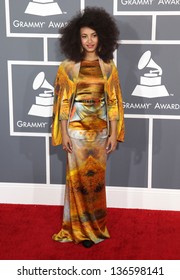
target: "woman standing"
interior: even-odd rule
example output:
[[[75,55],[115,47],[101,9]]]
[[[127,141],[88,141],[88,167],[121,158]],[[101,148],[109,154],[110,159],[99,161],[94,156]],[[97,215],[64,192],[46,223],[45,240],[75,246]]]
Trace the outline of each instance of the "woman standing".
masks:
[[[110,237],[106,225],[106,215],[105,172],[107,155],[116,149],[117,141],[124,141],[124,119],[121,93],[117,69],[112,60],[114,51],[117,47],[117,41],[119,33],[115,23],[113,19],[104,9],[87,7],[82,14],[76,15],[63,30],[61,41],[61,48],[67,59],[61,63],[57,72],[55,84],[55,91],[54,110],[52,132],[52,145],[58,145],[62,144],[63,149],[67,152],[66,188],[65,192],[64,213],[62,227],[59,233],[53,235],[54,240],[62,242],[69,242],[80,243],[87,248]]]

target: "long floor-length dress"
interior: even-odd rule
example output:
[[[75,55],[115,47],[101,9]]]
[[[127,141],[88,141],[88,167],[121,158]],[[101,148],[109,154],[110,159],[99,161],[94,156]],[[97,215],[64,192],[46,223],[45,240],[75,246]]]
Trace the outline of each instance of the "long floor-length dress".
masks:
[[[106,217],[107,213],[106,204],[105,181],[106,159],[106,147],[108,132],[108,128],[106,102],[104,94],[104,80],[98,60],[90,61],[83,60],[81,63],[75,99],[68,124],[68,130],[73,146],[73,152],[67,154],[66,187],[65,192],[64,211],[62,227],[59,233],[53,235],[53,239],[57,241],[64,242],[72,241],[78,243],[88,239],[96,243],[100,242],[105,239],[110,237],[106,225]]]

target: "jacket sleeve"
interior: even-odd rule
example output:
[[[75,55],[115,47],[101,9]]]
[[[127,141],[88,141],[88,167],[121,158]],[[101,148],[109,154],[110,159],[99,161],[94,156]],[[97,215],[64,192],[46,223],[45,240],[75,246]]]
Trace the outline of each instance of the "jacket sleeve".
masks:
[[[123,102],[122,98],[122,94],[121,90],[119,77],[118,75],[118,71],[113,62],[112,64],[112,71],[107,83],[107,90],[106,88],[107,94],[107,109],[108,117],[109,121],[113,120],[117,120],[117,140],[123,142],[124,140],[125,131],[124,116]]]
[[[70,98],[72,94],[72,83],[69,79],[64,67],[63,62],[59,67],[56,76],[54,86],[54,103],[53,108],[52,129],[52,145],[55,146],[60,145],[62,142],[61,127],[60,122],[63,118],[64,119],[68,120],[69,116],[70,108]]]

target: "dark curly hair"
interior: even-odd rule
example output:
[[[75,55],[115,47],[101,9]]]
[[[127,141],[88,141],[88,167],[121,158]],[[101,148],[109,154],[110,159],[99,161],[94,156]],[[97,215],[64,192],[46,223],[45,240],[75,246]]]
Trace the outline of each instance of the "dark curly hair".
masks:
[[[113,54],[114,50],[118,48],[118,44],[117,42],[119,34],[119,31],[117,27],[113,17],[108,14],[103,8],[93,7],[86,7],[82,14],[81,12],[74,16],[67,26],[64,27],[61,32],[62,36],[60,40],[61,51],[64,53],[67,58],[76,62],[80,61],[84,58],[84,54],[81,50],[80,28],[84,27],[88,27],[96,31],[99,41],[97,50],[97,55],[106,62],[107,62],[113,58]]]

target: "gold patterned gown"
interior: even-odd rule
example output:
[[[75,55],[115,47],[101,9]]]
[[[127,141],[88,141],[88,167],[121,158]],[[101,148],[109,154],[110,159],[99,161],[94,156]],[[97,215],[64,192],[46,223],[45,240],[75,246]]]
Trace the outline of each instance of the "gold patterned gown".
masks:
[[[92,61],[87,61],[83,60],[81,63],[75,99],[68,124],[68,130],[73,146],[73,152],[67,155],[66,187],[65,192],[64,212],[62,228],[59,233],[53,235],[53,239],[57,241],[64,242],[72,241],[78,243],[88,239],[96,243],[100,242],[106,238],[110,237],[106,225],[106,204],[105,181],[106,157],[106,147],[108,130],[107,125],[107,116],[106,103],[104,93],[104,80],[98,60]]]

